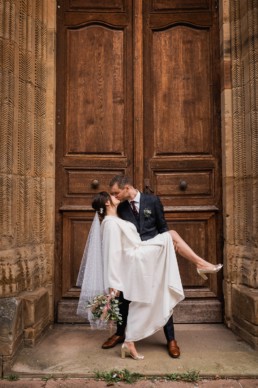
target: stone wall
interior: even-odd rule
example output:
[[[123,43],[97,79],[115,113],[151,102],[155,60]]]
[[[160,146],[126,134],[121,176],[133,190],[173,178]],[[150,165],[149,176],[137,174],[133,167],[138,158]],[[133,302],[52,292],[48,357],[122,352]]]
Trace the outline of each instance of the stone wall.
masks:
[[[258,169],[258,0],[252,0],[242,1],[236,0],[229,1],[221,1],[221,47],[223,76],[222,81],[222,117],[223,163],[224,219],[224,260],[225,264],[224,277],[225,318],[227,325],[253,346],[258,348],[258,250],[257,246],[258,228],[258,181],[257,177]]]
[[[0,0],[0,80],[1,84],[0,91],[1,104],[0,119],[0,291],[0,355],[5,357],[12,356],[23,339],[28,344],[33,344],[44,329],[53,318],[53,304],[52,300],[54,257],[54,169],[55,71],[54,66],[55,44],[55,0]]]

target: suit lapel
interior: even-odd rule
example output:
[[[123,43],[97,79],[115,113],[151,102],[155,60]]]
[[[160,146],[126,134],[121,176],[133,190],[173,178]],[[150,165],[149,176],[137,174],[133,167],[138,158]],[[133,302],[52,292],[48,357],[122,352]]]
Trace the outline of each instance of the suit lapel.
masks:
[[[146,202],[146,198],[144,194],[142,193],[141,192],[140,201],[140,230],[141,232],[144,225],[144,210],[146,206],[145,204]]]
[[[125,208],[123,208],[128,217],[126,217],[126,219],[134,224],[137,228],[138,230],[137,222],[135,217],[132,211],[132,209],[128,201],[126,201],[123,203],[124,207]]]

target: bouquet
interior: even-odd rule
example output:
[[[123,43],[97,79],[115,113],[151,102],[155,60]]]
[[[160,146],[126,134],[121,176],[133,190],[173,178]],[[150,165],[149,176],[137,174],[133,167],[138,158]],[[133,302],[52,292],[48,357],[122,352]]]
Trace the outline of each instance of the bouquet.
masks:
[[[111,294],[103,295],[99,295],[93,298],[93,300],[89,303],[87,307],[90,308],[93,320],[96,321],[97,325],[104,328],[107,323],[111,324],[116,321],[118,324],[122,324],[122,317],[119,311],[118,304],[119,306],[119,301],[115,298],[115,294],[112,292]]]

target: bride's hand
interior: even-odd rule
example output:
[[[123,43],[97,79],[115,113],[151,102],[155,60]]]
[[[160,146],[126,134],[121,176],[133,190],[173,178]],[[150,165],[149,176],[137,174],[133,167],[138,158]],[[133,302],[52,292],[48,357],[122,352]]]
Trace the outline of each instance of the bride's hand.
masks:
[[[112,293],[115,297],[119,297],[120,293],[121,292],[113,288],[110,288],[109,291],[110,294],[112,295]]]

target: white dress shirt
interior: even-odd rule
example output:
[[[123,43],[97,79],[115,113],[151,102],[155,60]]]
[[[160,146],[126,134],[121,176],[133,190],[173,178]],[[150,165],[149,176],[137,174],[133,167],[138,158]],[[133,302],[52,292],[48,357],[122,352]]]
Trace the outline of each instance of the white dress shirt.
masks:
[[[129,202],[129,203],[132,208],[131,201],[134,201],[135,202],[135,206],[138,211],[139,214],[140,204],[140,195],[141,195],[139,191],[137,191],[137,193],[134,199],[130,201]]]

